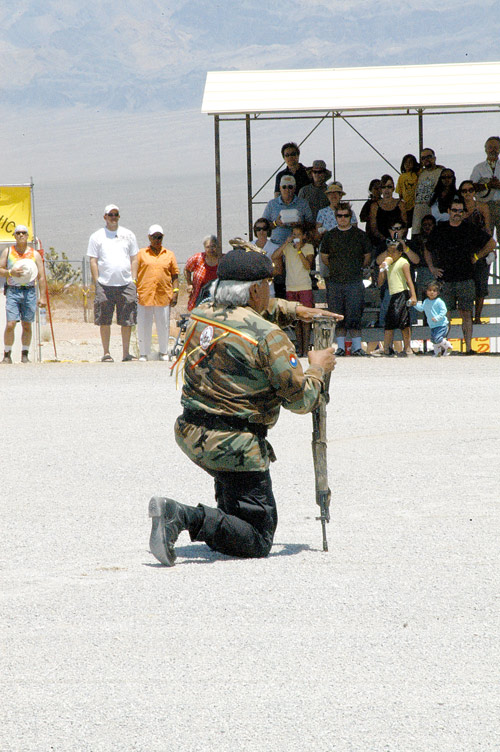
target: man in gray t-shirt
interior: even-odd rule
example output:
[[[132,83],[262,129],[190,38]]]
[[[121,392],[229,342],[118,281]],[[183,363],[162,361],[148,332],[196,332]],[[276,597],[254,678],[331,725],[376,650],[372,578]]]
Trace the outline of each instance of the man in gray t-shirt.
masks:
[[[430,213],[430,202],[437,182],[441,173],[444,168],[440,165],[436,165],[436,158],[434,150],[430,148],[423,148],[421,154],[422,171],[419,176],[416,188],[412,228],[412,237],[421,233],[421,221],[424,216]]]

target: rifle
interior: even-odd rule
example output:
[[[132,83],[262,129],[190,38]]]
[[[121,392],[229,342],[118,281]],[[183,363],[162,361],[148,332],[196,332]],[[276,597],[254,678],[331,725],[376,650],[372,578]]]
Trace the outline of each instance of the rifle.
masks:
[[[326,406],[329,400],[330,372],[324,377],[324,390],[320,397],[319,405],[312,413],[313,428],[312,437],[312,449],[315,479],[316,502],[320,508],[320,516],[316,518],[322,522],[323,551],[328,551],[328,543],[326,535],[326,525],[330,520],[330,512],[329,512],[331,493],[328,483],[327,464],[326,413]],[[335,319],[320,316],[313,319],[313,350],[326,349],[332,345],[335,332]]]

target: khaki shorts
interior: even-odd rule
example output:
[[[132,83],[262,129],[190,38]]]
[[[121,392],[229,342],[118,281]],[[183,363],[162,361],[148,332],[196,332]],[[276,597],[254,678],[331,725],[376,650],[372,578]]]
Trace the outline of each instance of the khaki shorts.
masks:
[[[107,286],[97,283],[96,288],[94,304],[94,324],[101,326],[109,326],[112,322],[114,310],[116,306],[116,317],[118,325],[123,326],[132,326],[136,324],[137,318],[137,290],[134,282],[124,286]]]

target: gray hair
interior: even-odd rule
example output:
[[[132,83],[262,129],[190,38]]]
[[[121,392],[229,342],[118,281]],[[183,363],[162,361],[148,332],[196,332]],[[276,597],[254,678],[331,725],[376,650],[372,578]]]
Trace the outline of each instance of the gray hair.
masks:
[[[254,282],[250,281],[224,280],[216,280],[211,284],[210,291],[210,298],[217,304],[231,306],[247,306],[249,299],[249,294],[250,288]]]
[[[216,236],[212,234],[213,235],[208,235],[203,238],[202,243],[204,247],[207,243],[213,244],[217,244],[217,238]]]

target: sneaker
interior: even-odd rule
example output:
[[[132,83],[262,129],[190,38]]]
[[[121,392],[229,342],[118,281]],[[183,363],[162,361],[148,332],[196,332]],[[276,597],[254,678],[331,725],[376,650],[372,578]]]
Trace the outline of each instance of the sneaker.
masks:
[[[160,353],[159,358],[160,361],[168,361],[169,359],[169,358],[168,354],[164,353]]]
[[[370,357],[370,354],[365,351],[361,348],[358,349],[353,351],[352,350],[351,355],[353,357]]]
[[[21,359],[22,364],[23,363],[28,363],[30,362],[28,356],[28,351],[24,351],[23,349]]]
[[[139,358],[139,362],[147,362],[147,356],[143,355],[142,354]]]
[[[344,349],[340,348],[338,348],[335,353],[335,357],[337,358],[340,357],[344,357],[346,354]]]
[[[149,504],[149,515],[152,519],[152,528],[150,538],[150,549],[155,558],[163,564],[167,566],[174,566],[176,558],[174,546],[181,531],[187,529],[187,526],[183,510],[182,505],[172,499],[161,497],[151,497]]]
[[[2,363],[8,364],[12,364],[12,360],[10,352],[4,352],[4,357]]]
[[[443,356],[449,356],[453,348],[452,344],[448,341],[447,340],[445,345],[444,343],[443,349]]]

